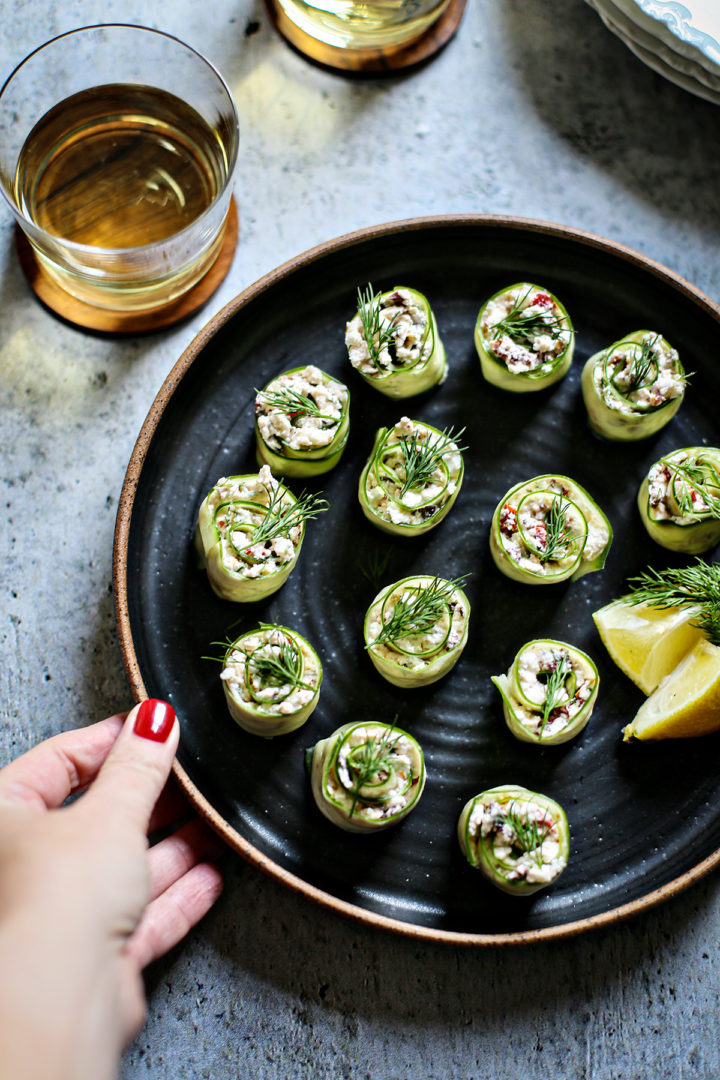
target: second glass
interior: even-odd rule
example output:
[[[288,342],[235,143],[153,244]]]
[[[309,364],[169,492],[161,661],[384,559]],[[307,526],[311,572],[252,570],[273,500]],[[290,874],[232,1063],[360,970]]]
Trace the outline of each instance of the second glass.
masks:
[[[238,154],[238,119],[230,91],[216,69],[196,51],[170,35],[143,27],[114,24],[82,28],[57,37],[28,56],[11,75],[0,92],[0,181],[4,196],[46,273],[63,289],[81,301],[115,311],[145,311],[179,298],[203,277],[220,253],[232,192],[232,178]]]

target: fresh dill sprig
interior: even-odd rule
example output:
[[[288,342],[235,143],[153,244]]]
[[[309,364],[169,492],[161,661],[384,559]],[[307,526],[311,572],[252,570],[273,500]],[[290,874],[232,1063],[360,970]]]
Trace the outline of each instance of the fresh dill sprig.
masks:
[[[720,477],[717,472],[712,466],[691,461],[682,463],[678,463],[665,459],[664,464],[675,473],[676,477],[685,484],[686,490],[679,492],[676,486],[675,491],[678,504],[684,515],[701,514],[706,517],[720,519],[720,497],[713,494],[710,488],[720,491]],[[693,490],[699,492],[708,510],[697,511],[694,506],[692,498]]]
[[[633,349],[630,361],[630,368],[628,374],[628,393],[645,388],[656,380],[651,378],[649,382],[644,382],[654,363],[657,368],[657,362],[652,351],[662,336],[657,332],[651,340],[648,335],[642,341],[639,352],[636,345]]]
[[[542,843],[551,831],[552,825],[546,818],[541,823],[526,812],[524,819],[516,808],[517,803],[513,799],[504,810],[504,816],[514,835],[513,843],[525,853],[533,855],[534,859],[538,866],[543,866]]]
[[[284,502],[285,490],[279,484],[268,488],[269,500],[263,519],[252,534],[252,544],[268,541],[280,536],[286,536],[291,529],[318,515],[329,508],[328,502],[319,496],[303,491],[293,503]]]
[[[426,439],[420,438],[417,429],[409,435],[401,436],[398,443],[402,453],[405,477],[399,496],[401,500],[412,489],[424,486],[440,465],[444,456],[452,451],[453,446],[459,452],[463,452],[468,447],[457,446],[457,442],[464,432],[465,427],[456,432],[450,427],[439,432],[436,437],[430,436]]]
[[[531,347],[540,335],[546,334],[556,340],[564,333],[570,338],[572,332],[565,322],[565,317],[561,312],[555,313],[545,309],[536,309],[534,303],[526,304],[532,290],[532,285],[522,294],[515,299],[511,308],[503,319],[488,328],[494,336],[506,335],[520,344]]]
[[[290,685],[291,691],[299,688],[314,689],[302,680],[303,657],[296,642],[284,634],[280,634],[281,642],[271,640],[254,651],[248,657],[247,666],[250,676],[256,675],[262,687]],[[260,630],[264,632],[277,630],[275,624],[259,623]]]
[[[660,571],[649,568],[646,572],[629,579],[630,592],[623,597],[623,601],[633,604],[646,604],[652,607],[674,607],[697,608],[697,615],[692,619],[693,624],[705,632],[710,642],[720,646],[720,563],[709,564],[698,558],[694,565],[677,568],[670,568]]]
[[[376,548],[372,552],[367,554],[363,562],[357,562],[356,564],[367,581],[377,590],[381,579],[387,569],[392,553],[392,548],[387,547],[383,552]]]
[[[381,319],[381,295],[374,292],[373,286],[369,283],[365,292],[358,288],[357,297],[358,311],[363,327],[363,335],[372,361],[377,364],[382,351],[392,340],[396,322],[399,317],[399,311],[391,320]]]
[[[545,683],[545,695],[541,710],[541,723],[539,735],[542,735],[552,713],[561,703],[560,694],[564,687],[566,678],[570,674],[572,669],[566,654],[553,650],[552,655],[556,666],[547,673],[548,677]]]
[[[370,734],[359,749],[359,754],[354,756],[348,755],[347,763],[349,771],[353,777],[354,785],[351,791],[352,801],[348,817],[352,817],[358,803],[362,798],[362,789],[368,782],[376,776],[380,778],[382,773],[390,774],[394,765],[392,758],[400,733],[396,734],[395,738],[391,740],[395,728],[396,716],[391,727],[385,730],[379,739]]]
[[[557,561],[566,557],[575,539],[568,531],[567,514],[567,507],[565,498],[562,494],[554,497],[545,519],[546,536],[544,549],[538,553],[541,564],[551,560]]]
[[[312,398],[289,387],[281,387],[275,390],[256,391],[259,402],[293,419],[308,416],[320,419],[337,421],[337,418],[322,413],[316,402]]]
[[[373,642],[366,644],[367,649],[383,643],[394,642],[407,635],[413,635],[429,631],[441,617],[454,591],[463,586],[470,574],[466,574],[452,580],[445,580],[436,576],[427,584],[410,589],[398,599],[394,606],[392,614]]]

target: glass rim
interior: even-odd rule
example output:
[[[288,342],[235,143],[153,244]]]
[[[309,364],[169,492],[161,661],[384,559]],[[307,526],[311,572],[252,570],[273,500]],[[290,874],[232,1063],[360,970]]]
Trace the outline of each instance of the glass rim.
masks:
[[[233,184],[239,149],[239,117],[232,93],[224,77],[211,61],[191,45],[169,32],[138,24],[114,22],[92,24],[71,29],[49,39],[29,52],[14,68],[0,88],[0,107],[7,87],[22,68],[35,56],[48,47],[65,38],[93,31],[110,29],[137,30],[170,40],[191,52],[215,75],[226,95],[234,121],[232,128],[234,135],[231,158],[228,162],[227,177],[212,202],[200,215],[182,229],[163,240],[128,248],[99,247],[70,240],[47,231],[27,217],[7,194],[4,184],[0,184],[0,190],[13,215],[23,228],[26,224],[28,235],[35,233],[39,236],[46,237],[54,244],[60,244],[70,251],[82,253],[119,255],[133,253],[138,255],[173,244],[193,230],[215,210]]]

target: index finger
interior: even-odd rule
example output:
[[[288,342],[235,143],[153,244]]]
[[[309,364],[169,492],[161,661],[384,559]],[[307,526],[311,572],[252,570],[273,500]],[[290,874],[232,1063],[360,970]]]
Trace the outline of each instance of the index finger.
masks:
[[[87,787],[96,776],[109,753],[123,725],[124,715],[115,715],[85,728],[63,732],[40,743],[0,770],[0,800],[17,803],[42,810],[58,808],[72,794]]]

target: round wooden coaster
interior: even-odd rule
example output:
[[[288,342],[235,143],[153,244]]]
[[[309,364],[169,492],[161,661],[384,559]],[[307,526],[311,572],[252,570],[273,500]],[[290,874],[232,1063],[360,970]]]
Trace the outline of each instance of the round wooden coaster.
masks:
[[[230,202],[222,244],[215,262],[195,286],[182,296],[166,304],[147,311],[114,311],[94,306],[70,295],[46,272],[21,229],[16,227],[16,247],[21,267],[28,282],[38,298],[54,313],[67,321],[83,328],[114,334],[132,334],[147,333],[167,327],[195,313],[213,294],[226,276],[232,262],[238,238],[238,214],[234,195]]]
[[[466,5],[466,0],[452,0],[434,25],[412,43],[383,49],[356,49],[335,47],[317,40],[296,26],[284,13],[276,0],[266,0],[266,5],[274,25],[293,47],[310,59],[333,69],[356,74],[389,74],[427,61],[445,46],[456,32]]]

